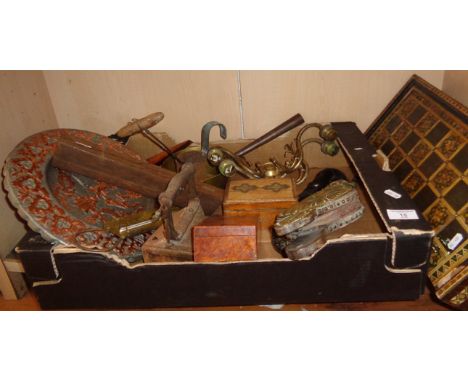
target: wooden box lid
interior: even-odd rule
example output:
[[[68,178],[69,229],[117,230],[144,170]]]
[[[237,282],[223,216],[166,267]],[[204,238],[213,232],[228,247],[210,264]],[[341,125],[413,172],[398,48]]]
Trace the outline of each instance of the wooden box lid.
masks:
[[[286,207],[297,202],[296,195],[295,184],[291,178],[283,178],[281,179],[249,179],[231,180],[227,186],[223,204],[224,207],[229,209],[236,208],[236,206],[249,205],[256,205],[262,208],[275,208],[280,207],[284,204]]]
[[[199,237],[209,237],[232,236],[255,236],[258,222],[258,218],[254,216],[228,217],[230,216],[212,216],[209,217],[193,228],[193,234],[194,238]]]

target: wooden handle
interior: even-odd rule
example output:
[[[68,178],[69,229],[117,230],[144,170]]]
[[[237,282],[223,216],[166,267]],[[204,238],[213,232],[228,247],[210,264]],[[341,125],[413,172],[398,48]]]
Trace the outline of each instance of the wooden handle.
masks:
[[[164,114],[161,112],[157,112],[148,115],[140,119],[137,119],[130,122],[125,126],[118,130],[116,135],[121,138],[129,137],[141,131],[141,129],[145,130],[151,128],[164,119]]]
[[[170,156],[167,152],[163,151],[159,153],[154,155],[149,158],[147,158],[147,162],[155,165],[159,165]],[[182,142],[175,145],[170,148],[171,153],[175,154],[176,153],[181,150],[185,149],[193,143],[190,139],[186,141]]]
[[[235,153],[237,156],[242,156],[269,142],[275,138],[283,134],[304,123],[303,117],[298,113],[281,124],[250,143]]]

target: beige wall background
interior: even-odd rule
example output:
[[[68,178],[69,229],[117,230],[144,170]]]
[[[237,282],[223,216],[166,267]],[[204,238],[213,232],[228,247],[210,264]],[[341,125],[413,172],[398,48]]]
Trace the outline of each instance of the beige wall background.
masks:
[[[468,71],[230,71],[37,71],[33,72],[0,72],[0,120],[2,124],[0,131],[1,147],[0,158],[3,162],[9,151],[25,137],[39,131],[57,127],[91,130],[107,135],[113,133],[134,117],[138,118],[156,111],[164,111],[166,118],[152,131],[165,131],[177,141],[188,139],[199,142],[201,126],[211,120],[218,120],[228,126],[228,139],[255,138],[299,111],[308,122],[352,120],[364,131],[411,75],[416,73],[430,82],[466,104],[468,100]],[[24,232],[23,225],[17,219],[3,196],[0,202],[0,255],[4,256],[9,251]]]
[[[53,108],[49,96],[47,87],[42,72],[38,71],[0,71],[0,149],[0,160],[2,164],[10,151],[23,139],[39,131],[58,128]],[[2,192],[0,198],[0,257],[4,258],[25,232],[24,224],[16,218],[14,211],[7,202],[6,195]]]
[[[46,71],[45,77],[59,125],[63,128],[74,128],[94,131],[107,135],[114,133],[131,119],[141,117],[156,111],[163,111],[166,117],[153,131],[166,131],[177,141],[188,139],[199,142],[201,128],[207,121],[218,120],[226,124],[232,139],[240,138],[240,115],[238,85],[238,73],[234,71],[51,71]]]
[[[443,80],[443,71],[283,71],[248,71],[240,73],[245,136],[249,138],[255,138],[260,134],[267,131],[293,114],[297,112],[301,113],[307,122],[353,121],[364,131],[377,116],[412,74],[418,74],[436,86],[441,88]]]
[[[218,120],[227,126],[229,139],[258,137],[299,111],[307,121],[353,120],[364,130],[414,72],[441,89],[444,71],[150,71],[46,71],[45,77],[59,126],[63,128],[73,128],[97,131],[103,134],[111,134],[134,117],[141,117],[152,112],[161,111],[165,113],[165,119],[155,130],[168,132],[177,141],[188,139],[199,142],[201,128],[207,121]]]
[[[443,90],[451,96],[465,105],[468,105],[468,71],[445,71],[444,75],[443,86]]]

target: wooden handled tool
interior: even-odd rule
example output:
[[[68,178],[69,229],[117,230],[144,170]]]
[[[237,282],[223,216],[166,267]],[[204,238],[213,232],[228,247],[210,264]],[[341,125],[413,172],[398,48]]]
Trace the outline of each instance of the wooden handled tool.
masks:
[[[281,135],[304,123],[303,117],[298,113],[279,125],[248,144],[236,152],[235,155],[240,156],[246,155],[248,153],[267,143]],[[226,139],[227,135],[225,126],[219,122],[211,121],[203,126],[201,134],[201,152],[205,157],[210,149],[209,137],[212,127],[218,126],[220,130],[220,134],[223,139]]]
[[[139,119],[134,119],[125,126],[117,131],[116,135],[121,138],[127,138],[137,133],[139,133],[143,130],[146,130],[154,126],[164,119],[164,114],[161,112],[156,112]]]
[[[139,133],[156,145],[170,157],[174,160],[176,170],[183,162],[175,156],[173,150],[166,146],[159,138],[148,130],[164,119],[164,114],[161,112],[156,112],[139,119],[132,119],[128,124],[117,131],[117,133],[110,135],[109,138],[116,140],[124,144],[126,144],[130,136]]]
[[[245,146],[239,150],[234,154],[241,156],[245,155],[276,138],[276,137],[280,136],[298,126],[305,122],[304,121],[303,117],[298,113],[281,124]]]

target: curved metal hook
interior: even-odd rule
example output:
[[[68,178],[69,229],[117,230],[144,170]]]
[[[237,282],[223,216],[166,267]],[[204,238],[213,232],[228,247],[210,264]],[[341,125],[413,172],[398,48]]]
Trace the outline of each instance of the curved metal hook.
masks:
[[[216,126],[219,126],[220,134],[220,135],[222,139],[226,139],[227,137],[227,131],[226,127],[222,124],[216,121],[211,121],[207,123],[202,127],[201,136],[201,151],[202,155],[206,156],[209,150],[209,137],[211,129]]]

